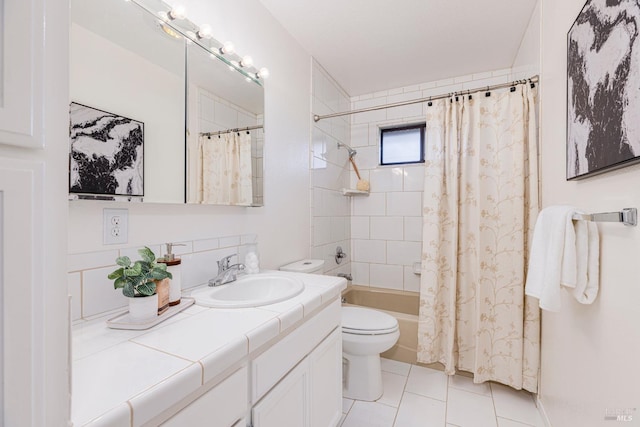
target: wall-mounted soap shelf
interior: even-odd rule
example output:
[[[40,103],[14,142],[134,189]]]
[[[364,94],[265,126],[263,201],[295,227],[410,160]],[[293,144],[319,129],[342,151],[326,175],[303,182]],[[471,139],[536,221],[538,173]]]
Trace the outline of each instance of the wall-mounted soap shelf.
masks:
[[[345,196],[350,196],[348,197],[355,196],[369,196],[369,191],[364,191],[353,189],[343,188],[341,193]]]

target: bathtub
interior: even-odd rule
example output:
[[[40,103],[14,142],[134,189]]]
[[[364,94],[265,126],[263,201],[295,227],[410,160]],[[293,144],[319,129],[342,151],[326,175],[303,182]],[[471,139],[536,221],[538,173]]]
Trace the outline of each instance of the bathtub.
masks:
[[[363,306],[383,311],[397,318],[400,331],[400,337],[396,345],[389,350],[381,354],[382,357],[413,364],[417,362],[418,313],[419,307],[419,293],[413,292],[391,290],[354,285],[350,285],[342,294],[344,306]]]

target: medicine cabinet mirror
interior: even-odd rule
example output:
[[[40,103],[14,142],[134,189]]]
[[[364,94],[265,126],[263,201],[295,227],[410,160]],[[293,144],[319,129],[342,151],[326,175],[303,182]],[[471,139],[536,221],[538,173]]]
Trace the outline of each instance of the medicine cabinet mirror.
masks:
[[[158,17],[171,9],[161,0],[108,1],[100,0],[72,0],[70,38],[70,93],[71,107],[70,199],[130,200],[157,203],[187,203],[254,206],[263,206],[263,146],[264,94],[262,82],[248,78],[223,59],[183,36],[188,33],[190,21],[172,22],[176,29]]]

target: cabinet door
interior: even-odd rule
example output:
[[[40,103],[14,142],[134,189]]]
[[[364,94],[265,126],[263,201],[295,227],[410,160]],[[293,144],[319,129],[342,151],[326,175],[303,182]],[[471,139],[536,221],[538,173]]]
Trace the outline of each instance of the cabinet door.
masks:
[[[247,409],[248,385],[248,375],[247,370],[245,366],[190,404],[162,425],[166,427],[228,427],[238,425],[236,421],[246,414]]]
[[[4,23],[0,27],[0,143],[25,147],[42,147],[43,143],[42,133],[43,119],[43,76],[44,16],[44,0],[0,0],[0,20]],[[51,7],[65,7],[63,3]]]
[[[307,359],[305,359],[296,367],[255,406],[252,411],[253,427],[303,427],[308,426],[308,415],[309,411],[308,406],[308,387],[309,375]]]
[[[42,223],[42,206],[38,197],[42,192],[41,184],[43,179],[42,165],[34,162],[25,162],[14,159],[0,158],[0,385],[0,426],[26,425],[37,425],[41,422],[35,416],[38,407],[33,398],[41,393],[39,376],[43,353],[44,327],[37,321],[43,317],[34,310],[43,310],[44,280],[41,268],[44,255],[41,250],[43,245],[42,236],[38,234]]]
[[[341,329],[337,328],[309,355],[310,385],[310,427],[323,427],[336,426],[342,414],[342,342]]]

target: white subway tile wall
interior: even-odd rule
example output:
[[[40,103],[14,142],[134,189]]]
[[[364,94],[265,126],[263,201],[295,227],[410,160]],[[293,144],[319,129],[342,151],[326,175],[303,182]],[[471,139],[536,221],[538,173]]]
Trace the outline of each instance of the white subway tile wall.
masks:
[[[352,129],[349,117],[339,117],[320,121],[313,124],[311,139],[310,162],[311,167],[310,178],[311,207],[310,212],[310,257],[325,260],[324,273],[332,275],[351,272],[351,242],[350,199],[342,195],[342,189],[350,187],[350,166],[348,152],[345,148],[339,148],[338,143],[351,145]],[[350,109],[351,100],[341,87],[314,61],[312,71],[312,106],[314,114],[323,115]],[[339,265],[335,259],[335,252],[339,245],[347,255]],[[365,126],[360,131],[366,134],[369,129]],[[368,142],[362,144],[368,148]],[[358,159],[361,154],[358,148]]]
[[[401,166],[379,166],[379,129],[391,126],[424,122],[427,109],[427,102],[410,105],[351,115],[351,145],[359,151],[355,158],[362,177],[370,181],[372,191],[368,197],[353,197],[351,201],[351,223],[352,257],[351,270],[354,284],[419,292],[420,276],[413,273],[413,263],[420,261],[422,248],[422,202],[425,167],[421,164]],[[533,67],[524,67],[516,69],[503,69],[462,76],[400,88],[357,96],[351,98],[351,109],[356,109],[445,94],[462,90],[473,89],[530,77],[539,71]],[[358,179],[351,169],[350,184],[354,188]]]
[[[116,261],[117,256],[129,256],[132,260],[139,259],[138,246],[116,250],[109,250],[88,253],[70,254],[68,258],[68,291],[71,298],[71,315],[73,321],[94,318],[116,310],[125,310],[128,302],[121,289],[114,289],[113,282],[107,278],[108,274],[117,268]],[[176,242],[186,246],[176,246],[173,252],[182,258],[181,271],[183,291],[204,284],[218,273],[216,261],[229,255],[238,255],[238,262],[243,262],[246,246],[257,242],[257,235],[238,235],[207,238],[199,240]],[[165,253],[165,244],[148,244],[158,257]],[[340,233],[346,233],[340,225],[335,226]]]
[[[114,266],[100,268],[82,271],[82,314],[84,318],[89,318],[99,314],[117,309],[121,307],[125,307],[128,303],[127,297],[124,296],[121,289],[114,289],[113,281],[108,279],[108,274],[118,267]]]

